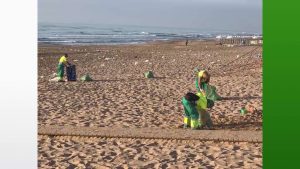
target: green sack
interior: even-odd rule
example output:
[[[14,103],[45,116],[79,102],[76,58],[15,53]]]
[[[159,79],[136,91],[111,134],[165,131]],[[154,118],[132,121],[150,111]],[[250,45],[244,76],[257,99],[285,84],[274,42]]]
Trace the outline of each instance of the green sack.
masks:
[[[83,76],[79,79],[82,81],[93,81],[93,79],[87,74]]]
[[[154,78],[153,72],[151,71],[147,71],[149,72],[145,72],[144,75],[146,78]]]
[[[205,83],[201,83],[201,87],[203,88],[206,93],[206,95],[207,99],[213,101],[213,102],[221,99],[221,97],[217,94],[216,89],[216,87],[211,85],[209,85]],[[195,78],[195,85],[198,92],[200,92],[199,87],[198,80],[199,79]],[[210,104],[213,106],[213,105],[211,102]]]
[[[206,89],[205,90],[207,98],[208,99],[214,101],[220,100],[221,98],[217,93],[216,91],[216,87],[211,85],[206,85]]]
[[[207,108],[212,108],[214,105],[214,101],[213,101],[209,99],[207,99]]]

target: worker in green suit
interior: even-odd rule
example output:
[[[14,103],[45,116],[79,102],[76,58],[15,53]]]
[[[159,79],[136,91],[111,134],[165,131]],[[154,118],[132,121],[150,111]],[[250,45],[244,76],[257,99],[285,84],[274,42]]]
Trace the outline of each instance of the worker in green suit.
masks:
[[[193,129],[198,129],[199,127],[199,114],[197,108],[196,102],[200,99],[199,96],[198,96],[193,93],[188,93],[182,98],[182,102],[184,109],[184,128],[190,127]]]
[[[64,54],[64,55],[60,57],[58,66],[57,71],[57,75],[59,79],[59,81],[63,81],[64,71],[64,67],[66,66],[70,66],[71,64],[67,61],[68,55],[69,54]]]
[[[207,129],[212,129],[212,121],[210,117],[210,115],[207,111],[207,100],[205,96],[200,92],[196,94],[192,93],[188,93],[182,98],[182,102],[184,109],[184,128],[192,127],[190,128],[193,129],[199,129],[202,127],[206,126],[209,128]]]

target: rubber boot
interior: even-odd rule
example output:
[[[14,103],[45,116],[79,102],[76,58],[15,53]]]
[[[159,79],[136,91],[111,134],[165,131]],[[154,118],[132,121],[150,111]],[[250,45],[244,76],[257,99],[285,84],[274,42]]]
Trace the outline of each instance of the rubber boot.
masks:
[[[191,129],[195,130],[199,129],[200,125],[199,127],[199,120],[197,119],[191,119]]]
[[[187,128],[191,126],[191,124],[190,126],[191,121],[189,117],[184,117],[184,128]]]
[[[64,82],[63,77],[58,77],[58,82]]]

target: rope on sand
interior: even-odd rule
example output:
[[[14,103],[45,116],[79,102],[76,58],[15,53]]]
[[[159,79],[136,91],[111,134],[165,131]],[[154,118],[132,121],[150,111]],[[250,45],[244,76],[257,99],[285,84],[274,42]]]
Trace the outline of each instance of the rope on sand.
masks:
[[[177,140],[188,140],[211,141],[218,141],[237,142],[241,142],[262,143],[262,131],[241,131],[219,130],[202,130],[180,129],[172,129],[150,128],[126,128],[104,127],[92,127],[70,126],[59,126],[51,125],[47,126],[38,126],[38,135],[56,136],[87,137],[115,138],[127,138],[150,139],[154,139]]]
[[[243,58],[244,59],[245,59],[251,56],[251,54],[259,48],[260,48],[259,46],[255,48],[250,50],[247,52],[246,52],[242,55],[237,58],[234,59],[222,65],[221,68],[216,69],[218,70],[222,69],[226,67],[230,64],[234,62]],[[211,65],[208,65],[207,69],[210,70],[214,70],[210,68],[213,64],[209,64]],[[243,57],[247,55],[248,55],[247,57]]]

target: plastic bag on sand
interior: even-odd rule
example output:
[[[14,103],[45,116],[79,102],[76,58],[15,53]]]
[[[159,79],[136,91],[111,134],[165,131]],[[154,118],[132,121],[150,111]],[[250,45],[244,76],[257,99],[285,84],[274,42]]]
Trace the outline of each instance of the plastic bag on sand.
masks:
[[[63,81],[62,79],[61,81],[59,77],[55,77],[49,80],[51,82],[56,82]]]
[[[79,79],[82,81],[93,81],[93,79],[87,74],[83,76]]]
[[[52,79],[56,77],[57,77],[57,73],[54,73],[50,75],[50,79],[51,77]]]
[[[153,72],[151,71],[147,71],[149,72],[145,72],[144,75],[146,78],[154,78]]]

